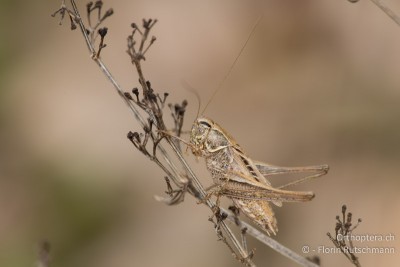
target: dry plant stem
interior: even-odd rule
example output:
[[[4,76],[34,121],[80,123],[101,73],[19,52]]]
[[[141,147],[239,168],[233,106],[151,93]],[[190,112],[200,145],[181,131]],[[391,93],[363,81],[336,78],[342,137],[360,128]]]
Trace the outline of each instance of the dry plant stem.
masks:
[[[399,26],[400,26],[400,17],[391,10],[385,3],[380,0],[370,0],[377,6],[385,13]]]
[[[39,251],[38,258],[37,267],[49,267],[50,265],[50,253],[51,247],[50,243],[46,240],[44,240],[40,243],[39,247]]]
[[[198,190],[200,194],[201,200],[202,198],[203,200],[206,195],[204,188],[201,184],[197,177],[191,169],[174,143],[171,139],[168,139],[168,143],[170,144],[177,156],[181,161],[186,170],[192,178],[195,186]],[[220,225],[234,245],[239,252],[243,259],[245,259],[249,266],[255,266],[248,257],[249,256],[246,250],[242,247],[240,243],[236,238],[231,230],[226,224],[223,220],[222,222],[221,220]],[[207,206],[209,206],[212,210],[215,206],[215,203],[209,199],[207,199],[206,202]]]
[[[75,18],[84,37],[88,48],[94,61],[95,61],[102,71],[111,82],[118,93],[123,99],[133,113],[136,118],[143,127],[147,124],[136,108],[129,100],[124,97],[124,92],[111,73],[100,58],[94,56],[96,52],[87,33],[78,9],[74,0],[71,0],[71,4],[73,8],[76,18]],[[198,194],[202,199],[206,194],[198,179],[184,159],[182,155],[171,140],[167,138],[168,142],[171,146],[194,182],[195,187],[198,191]],[[253,262],[249,259],[246,251],[242,247],[228,226],[222,220],[221,226],[228,236],[248,266],[255,266]],[[169,158],[165,149],[164,150],[160,143],[157,147],[163,155],[167,163],[175,170],[177,169]],[[141,81],[145,81],[142,73],[140,64],[136,62],[135,63]],[[171,179],[178,185],[183,183],[177,179],[175,175],[171,175]],[[216,205],[211,200],[207,200],[206,203],[211,209]],[[146,82],[142,82],[142,85],[146,86]],[[178,171],[174,172],[178,176]]]
[[[333,236],[328,232],[327,234],[328,238],[332,241],[335,246],[340,249],[343,255],[353,264],[357,267],[361,267],[361,265],[358,258],[352,250],[354,250],[354,246],[351,237],[354,230],[358,227],[362,220],[360,218],[354,226],[352,222],[352,217],[353,217],[351,212],[346,213],[347,209],[346,205],[342,205],[342,220],[340,220],[340,216],[336,216],[335,235]],[[350,237],[347,244],[346,239],[342,238],[343,239],[338,239],[338,234],[342,235],[343,237],[346,236]]]
[[[117,82],[111,73],[100,58],[99,58],[93,45],[93,39],[88,34],[82,20],[78,9],[74,0],[70,0],[74,13],[74,21],[78,24],[91,55],[93,59],[117,91],[142,127],[146,127],[147,123],[132,102],[127,99],[122,88]],[[280,253],[303,266],[310,266],[315,267],[316,265],[275,241],[246,223],[242,222],[247,229],[247,233],[251,235]],[[192,185],[190,193],[195,197],[201,200],[207,195],[204,188],[182,155],[180,150],[171,139],[167,135],[166,139],[168,143],[172,148],[190,178]],[[160,143],[156,148],[160,151],[164,159],[168,165],[173,171],[173,173],[169,172],[161,162],[153,156],[149,158],[162,168],[173,182],[180,188],[185,188],[187,179],[182,177],[179,173],[178,169],[170,158],[170,156]],[[251,260],[248,253],[235,236],[224,220],[218,221],[218,226],[222,228],[233,245],[240,255],[240,260],[248,266],[256,266]],[[134,63],[137,70],[142,87],[148,89],[141,67],[140,62],[136,61]],[[208,199],[205,202],[209,208],[213,209],[218,208],[212,200]],[[234,251],[227,242],[223,240],[231,250],[234,254]],[[165,125],[156,125],[161,129],[165,129]],[[156,139],[151,131],[152,140]],[[153,118],[154,123],[161,123]],[[228,214],[228,212],[222,209],[220,210]]]
[[[96,52],[89,37],[86,32],[85,27],[82,20],[78,9],[76,5],[75,1],[71,0],[71,4],[75,13],[77,22],[87,45],[89,51],[92,56],[92,58],[100,68],[105,75],[112,84],[126,104],[130,109],[135,117],[142,127],[146,126],[146,122],[140,114],[136,107],[127,99],[125,98],[123,89],[117,82],[111,73],[99,57],[96,57]],[[173,179],[176,184],[181,185],[182,181],[175,179],[180,176],[178,176],[178,169],[174,164],[169,158],[165,149],[160,144],[158,147],[167,163],[174,171],[175,175],[174,175],[169,178]]]
[[[288,248],[284,246],[275,240],[267,236],[262,232],[258,230],[249,224],[243,221],[241,221],[242,227],[243,227],[247,228],[246,233],[251,235],[257,239],[264,244],[270,247],[284,256],[292,260],[302,266],[313,267],[318,267],[318,265],[314,263],[309,261],[305,258]],[[235,217],[230,215],[226,218],[231,222],[235,223]]]

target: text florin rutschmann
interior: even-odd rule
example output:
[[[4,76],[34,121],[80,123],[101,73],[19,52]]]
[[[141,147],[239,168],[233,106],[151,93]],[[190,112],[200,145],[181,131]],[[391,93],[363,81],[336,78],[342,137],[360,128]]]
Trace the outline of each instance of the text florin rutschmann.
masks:
[[[336,247],[318,246],[317,252],[321,254],[328,254],[343,253],[364,254],[394,254],[395,252],[395,248],[393,247],[368,247],[370,246],[362,247],[346,247],[338,248]]]

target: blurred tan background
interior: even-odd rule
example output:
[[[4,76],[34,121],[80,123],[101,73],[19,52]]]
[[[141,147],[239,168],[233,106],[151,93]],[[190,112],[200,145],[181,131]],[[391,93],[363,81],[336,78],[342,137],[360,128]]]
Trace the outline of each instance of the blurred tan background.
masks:
[[[140,22],[142,18],[155,18],[159,20],[153,32],[158,38],[144,62],[145,75],[159,92],[170,92],[169,102],[190,101],[185,127],[189,129],[198,109],[195,97],[180,86],[183,79],[198,89],[204,106],[238,52],[260,13],[265,16],[226,83],[211,102],[205,114],[218,122],[233,135],[252,158],[279,165],[294,166],[329,163],[331,170],[327,176],[295,188],[315,191],[316,197],[311,203],[289,203],[276,210],[279,229],[276,239],[299,253],[304,244],[316,250],[319,245],[332,246],[325,233],[332,232],[342,204],[347,204],[354,217],[364,219],[356,234],[395,234],[395,241],[358,243],[360,247],[395,247],[396,254],[359,254],[362,266],[399,266],[400,183],[399,179],[400,141],[400,28],[368,0],[353,5],[346,1],[267,1],[261,5],[247,1],[122,1],[105,1],[105,8],[114,7],[115,14],[104,24],[109,28],[103,58],[121,84],[128,90],[138,85],[136,74],[125,51],[131,22]],[[0,1],[0,266],[35,266],[38,241],[46,239],[52,243],[52,266],[96,267],[161,266],[240,266],[216,237],[211,224],[207,220],[211,212],[188,196],[182,205],[169,207],[155,201],[152,196],[165,192],[164,174],[132,147],[126,138],[126,132],[141,129],[98,68],[92,63],[80,33],[70,31],[68,20],[61,26],[49,15],[59,8],[59,1],[19,1]],[[255,262],[260,266],[296,266],[291,262],[249,237],[250,247],[256,247]],[[311,253],[320,256],[323,266],[352,266],[343,255]],[[201,159],[196,167],[206,185],[211,183]],[[395,1],[385,1],[399,14],[400,4]],[[281,184],[284,179],[274,178],[272,184]],[[85,2],[77,1],[83,12]]]

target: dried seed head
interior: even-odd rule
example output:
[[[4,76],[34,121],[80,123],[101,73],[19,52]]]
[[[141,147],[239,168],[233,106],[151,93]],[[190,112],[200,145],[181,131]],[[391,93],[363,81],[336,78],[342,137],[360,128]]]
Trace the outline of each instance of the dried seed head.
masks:
[[[87,13],[90,13],[92,9],[93,3],[91,0],[90,2],[88,2],[86,6],[87,10]]]
[[[152,21],[152,19],[147,19],[149,20],[143,19],[143,28],[148,29],[149,29]]]
[[[77,27],[74,21],[72,19],[70,20],[71,22],[71,30],[75,30]]]
[[[94,8],[101,8],[103,6],[103,2],[100,0],[98,1],[96,1]]]
[[[106,35],[108,31],[108,28],[106,27],[102,27],[104,28],[100,28],[98,31],[98,32],[102,39],[103,38],[106,36]]]
[[[351,223],[352,218],[352,214],[350,211],[347,215],[347,223]]]
[[[129,131],[127,135],[127,137],[130,141],[134,141],[133,140],[134,135],[133,132]]]
[[[124,96],[128,99],[131,100],[133,100],[133,99],[130,93],[128,92],[124,92]]]
[[[102,19],[103,19],[103,20],[112,15],[113,15],[114,12],[112,8],[111,8],[107,10],[104,15]]]
[[[338,232],[341,228],[342,225],[340,223],[336,223],[335,230],[335,232]]]
[[[146,81],[146,84],[149,89],[153,88],[151,86],[151,82],[150,81]]]

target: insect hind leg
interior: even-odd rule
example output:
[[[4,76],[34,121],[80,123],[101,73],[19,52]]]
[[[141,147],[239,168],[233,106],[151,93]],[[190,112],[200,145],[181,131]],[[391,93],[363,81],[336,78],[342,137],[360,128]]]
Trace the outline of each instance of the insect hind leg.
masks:
[[[220,206],[219,205],[219,199],[222,194],[221,195],[222,190],[221,185],[217,184],[212,184],[212,185],[208,187],[205,189],[206,193],[206,194],[202,199],[197,202],[197,204],[203,204],[209,200],[212,196],[216,196],[217,198],[216,205]]]

